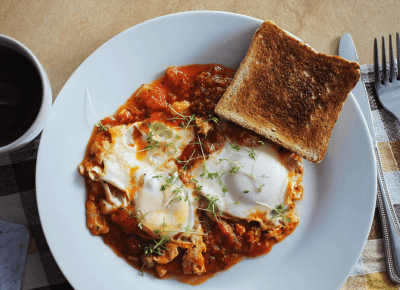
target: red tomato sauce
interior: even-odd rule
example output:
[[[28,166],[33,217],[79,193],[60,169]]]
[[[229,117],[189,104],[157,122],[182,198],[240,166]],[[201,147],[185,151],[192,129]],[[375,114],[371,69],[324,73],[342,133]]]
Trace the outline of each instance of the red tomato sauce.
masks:
[[[86,200],[87,225],[93,234],[101,236],[106,244],[111,247],[118,256],[123,258],[131,265],[137,269],[154,275],[159,278],[173,278],[193,285],[200,284],[214,275],[218,272],[226,270],[246,257],[256,257],[268,253],[274,244],[281,241],[295,229],[299,222],[293,222],[277,230],[279,238],[273,237],[266,231],[262,231],[259,223],[227,218],[210,219],[204,211],[197,211],[197,215],[201,223],[204,234],[202,238],[207,250],[204,254],[206,273],[199,275],[183,275],[182,260],[186,250],[179,248],[179,255],[169,263],[149,268],[144,268],[142,260],[144,246],[155,242],[151,237],[146,238],[139,226],[140,221],[135,215],[134,204],[126,208],[121,208],[110,214],[102,214],[100,208],[100,199],[105,198],[105,192],[98,182],[93,181],[86,176],[87,202]],[[200,118],[209,119],[215,117],[214,108],[231,82],[236,71],[217,64],[168,67],[164,76],[156,80],[152,84],[143,86],[132,95],[124,105],[120,107],[114,116],[108,117],[101,121],[103,125],[109,128],[117,125],[130,124],[147,119],[154,121],[162,119],[174,126],[180,126],[180,120],[169,120],[175,117],[167,107],[175,102],[189,101],[191,106],[184,110],[180,113],[187,116],[195,115]],[[239,145],[250,142],[247,146],[255,146],[260,137],[253,133],[236,125],[229,123],[225,129],[225,136],[215,127],[207,137],[200,133],[199,135],[206,146],[205,151],[206,156],[222,147],[226,137],[232,140],[236,140]],[[109,131],[94,129],[88,145],[83,163],[101,166],[96,161],[90,151],[93,143],[112,139]],[[188,145],[179,158],[184,161],[188,160],[194,151],[193,159],[202,156],[199,145]],[[141,133],[134,130],[133,137],[139,139]],[[188,169],[195,164],[193,160],[186,165]],[[281,148],[282,156],[289,153]],[[144,148],[146,144],[140,144],[139,148]],[[180,170],[182,165],[176,164]],[[120,190],[113,186],[113,190]],[[108,228],[108,233],[103,232]]]

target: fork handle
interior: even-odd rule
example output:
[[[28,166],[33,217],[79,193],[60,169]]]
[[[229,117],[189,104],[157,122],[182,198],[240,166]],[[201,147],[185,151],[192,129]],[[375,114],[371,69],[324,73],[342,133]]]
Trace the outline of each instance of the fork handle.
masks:
[[[399,223],[391,202],[389,197],[378,151],[378,150],[375,146],[375,155],[377,163],[378,183],[379,187],[378,198],[379,210],[382,224],[385,253],[387,265],[387,270],[392,281],[400,285],[400,232]]]

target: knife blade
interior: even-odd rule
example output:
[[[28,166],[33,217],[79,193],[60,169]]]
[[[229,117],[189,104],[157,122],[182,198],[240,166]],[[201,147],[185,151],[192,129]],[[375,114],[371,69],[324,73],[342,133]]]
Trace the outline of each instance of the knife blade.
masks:
[[[364,85],[361,79],[354,88],[352,92],[357,101],[366,121],[374,149],[376,159],[378,178],[379,189],[378,192],[378,207],[380,214],[383,232],[384,246],[388,272],[389,276],[393,282],[400,284],[400,228],[398,220],[391,202],[389,196],[384,176],[376,140],[368,98]],[[339,46],[339,56],[351,61],[355,61],[358,62],[358,58],[352,37],[346,33],[341,38]]]
[[[360,79],[354,88],[352,92],[355,97],[360,108],[363,114],[366,121],[374,147],[375,147],[376,140],[372,121],[372,117],[368,100],[364,85],[361,79]],[[359,61],[353,40],[350,34],[346,33],[341,38],[339,45],[339,56],[345,59],[358,62]]]

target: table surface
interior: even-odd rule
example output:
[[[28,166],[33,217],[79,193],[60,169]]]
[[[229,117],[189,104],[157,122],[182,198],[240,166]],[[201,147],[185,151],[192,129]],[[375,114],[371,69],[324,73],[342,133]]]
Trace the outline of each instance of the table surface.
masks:
[[[353,37],[361,65],[372,63],[373,38],[396,33],[396,28],[400,28],[400,5],[395,5],[395,1],[359,0],[352,1],[340,0],[293,0],[289,1],[255,0],[251,1],[223,0],[218,1],[212,0],[201,1],[185,0],[128,0],[112,1],[76,0],[0,0],[0,33],[16,39],[26,45],[38,58],[48,74],[51,83],[54,101],[70,76],[86,58],[104,43],[119,33],[135,25],[150,19],[169,14],[186,11],[205,10],[225,11],[242,14],[265,20],[272,20],[284,29],[296,35],[318,51],[327,54],[337,54],[340,37],[345,33],[350,33]],[[371,232],[371,245],[374,249],[370,259],[383,267],[367,271],[372,278],[353,273],[342,289],[360,289],[360,283],[366,286],[362,289],[399,289],[397,285],[391,283],[384,268],[383,256],[375,253],[382,251],[380,223],[376,214]],[[37,270],[28,270],[32,275],[25,274],[25,284],[22,289],[34,288],[44,289]],[[55,279],[50,271],[44,271],[50,284],[58,284],[64,281],[62,277]],[[32,242],[28,254],[35,254],[39,246]],[[367,265],[368,252],[358,261]],[[33,152],[36,152],[38,139],[34,145]],[[4,218],[6,214],[0,214]],[[52,276],[54,281],[50,281]]]

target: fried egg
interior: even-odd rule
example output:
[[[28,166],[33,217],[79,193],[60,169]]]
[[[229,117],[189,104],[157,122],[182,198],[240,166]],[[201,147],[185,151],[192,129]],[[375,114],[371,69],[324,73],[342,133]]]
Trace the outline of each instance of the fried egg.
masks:
[[[161,175],[152,175],[151,178],[134,197],[135,203],[136,213],[140,216],[143,227],[149,235],[157,237],[156,232],[161,231],[164,235],[183,231],[187,227],[192,228],[195,222],[194,213],[192,191],[186,188],[180,180],[176,172],[171,175],[164,173]],[[166,180],[170,180],[174,184],[166,187],[165,191],[159,189],[164,185]]]
[[[300,174],[296,173],[297,168],[302,164],[291,155],[285,158],[281,156],[277,148],[268,143],[262,146],[250,148],[236,146],[236,151],[230,142],[226,142],[222,150],[210,155],[207,161],[201,164],[195,169],[193,173],[195,177],[203,187],[200,192],[203,196],[216,197],[217,213],[250,221],[254,220],[264,224],[273,217],[275,209],[279,206],[283,206],[287,209],[289,205],[287,197],[291,194],[297,181],[301,181]],[[275,224],[280,220],[277,218],[272,220]]]
[[[111,144],[103,147],[106,152],[99,154],[104,168],[97,166],[89,169],[89,175],[92,179],[102,181],[106,196],[102,203],[102,213],[110,213],[122,206],[126,206],[133,201],[135,205],[135,211],[141,222],[141,226],[150,236],[159,237],[154,233],[159,231],[170,233],[180,231],[188,227],[192,227],[194,223],[194,215],[192,191],[184,186],[177,175],[177,166],[172,160],[181,154],[186,146],[193,138],[193,129],[172,128],[160,121],[152,122],[145,121],[135,123],[129,126],[121,125],[110,128]],[[161,190],[163,183],[166,187]],[[167,145],[173,143],[173,147]],[[114,191],[112,186],[118,189]]]

